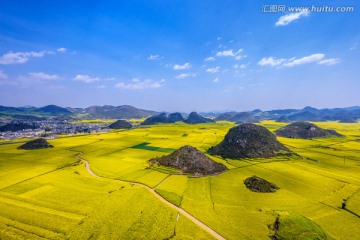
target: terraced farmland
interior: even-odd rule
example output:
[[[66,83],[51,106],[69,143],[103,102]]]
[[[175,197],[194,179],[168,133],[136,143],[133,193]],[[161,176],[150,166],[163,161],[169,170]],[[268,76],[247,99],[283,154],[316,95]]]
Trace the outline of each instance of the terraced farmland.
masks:
[[[315,123],[324,128],[335,129],[346,137],[309,140],[278,138],[287,147],[301,156],[281,157],[266,159],[229,160],[211,156],[213,160],[223,163],[229,170],[221,175],[198,178],[178,174],[176,170],[163,167],[151,167],[147,161],[152,158],[162,156],[184,145],[191,145],[205,152],[210,147],[219,143],[233,124],[225,122],[189,125],[181,123],[140,128],[127,131],[114,131],[107,134],[66,137],[48,141],[55,148],[28,151],[15,149],[22,143],[4,144],[0,146],[0,239],[194,239],[209,239],[217,237],[211,231],[226,239],[268,239],[277,232],[278,236],[288,236],[288,229],[293,229],[294,234],[301,234],[310,228],[322,238],[347,239],[357,239],[360,234],[360,124]],[[243,183],[245,179],[255,175],[276,184],[280,189],[274,193],[258,193],[250,191]],[[285,124],[271,121],[259,123],[274,131]],[[90,175],[80,158],[87,160],[90,170],[98,177]],[[273,228],[279,218],[280,229]],[[177,206],[194,218],[178,211]]]

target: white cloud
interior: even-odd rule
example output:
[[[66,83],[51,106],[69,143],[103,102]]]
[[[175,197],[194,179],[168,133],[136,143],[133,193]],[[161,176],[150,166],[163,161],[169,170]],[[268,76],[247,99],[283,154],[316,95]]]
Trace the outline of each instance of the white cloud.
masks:
[[[56,75],[52,75],[46,74],[42,72],[31,72],[33,73],[29,73],[29,75],[31,78],[43,80],[55,80],[59,78],[60,77]]]
[[[163,87],[165,83],[165,81],[166,80],[162,79],[158,81],[154,81],[150,79],[147,79],[142,81],[139,79],[135,78],[129,83],[120,82],[115,85],[115,87],[121,89],[136,90],[151,89],[155,89]]]
[[[325,55],[320,53],[316,53],[318,54],[314,54],[297,59],[295,58],[289,60],[289,62],[283,64],[283,66],[288,67],[292,67],[294,66],[303,64],[308,63],[317,62],[321,60],[325,57]]]
[[[101,89],[105,89],[106,87],[106,85],[98,85],[97,88]]]
[[[11,52],[7,53],[1,56],[0,57],[0,64],[21,64],[27,62],[30,58],[35,57],[40,58],[47,54],[51,54],[53,52],[45,51],[37,52],[31,51],[33,52],[15,52],[17,53]]]
[[[218,52],[217,52],[216,56],[223,57],[229,56],[233,56],[234,58],[235,54],[232,49],[230,50],[226,50]]]
[[[257,63],[262,66],[268,65],[273,66],[277,66],[285,62],[287,60],[285,59],[278,59],[271,57],[267,57],[269,58],[263,58]]]
[[[274,24],[277,26],[283,26],[287,25],[296,20],[302,17],[308,16],[311,13],[307,11],[300,11],[300,12],[288,14],[280,17],[276,23]]]
[[[220,66],[218,66],[213,68],[209,68],[205,71],[211,73],[215,73],[219,72]]]
[[[214,61],[216,59],[213,57],[208,57],[203,60],[205,61]]]
[[[8,77],[7,73],[6,75],[1,69],[0,72],[0,79],[7,79]]]
[[[182,79],[190,77],[194,77],[196,75],[193,73],[184,73],[180,74],[174,77],[177,79]]]
[[[83,75],[79,74],[75,76],[74,79],[76,81],[81,81],[86,83],[90,83],[98,81],[100,81],[100,77],[99,79],[98,77],[92,78],[88,75]]]
[[[156,54],[157,55],[151,55],[146,59],[152,61],[160,60],[161,58],[161,56]]]
[[[220,79],[216,78],[212,81],[215,83],[219,82],[219,80]]]
[[[57,51],[60,52],[66,52],[67,50],[68,49],[61,47],[63,48],[58,48]]]
[[[245,55],[241,55],[241,54],[243,51],[243,49],[239,49],[238,51],[235,51],[232,49],[228,50],[226,50],[217,52],[216,55],[216,56],[221,57],[233,57],[237,60],[241,60],[242,58],[246,57]]]
[[[334,65],[340,63],[340,60],[338,59],[332,58],[330,59],[325,59],[318,62],[318,64],[326,65],[330,65],[328,66]]]
[[[338,63],[341,61],[338,59],[333,58],[329,59],[324,59],[325,55],[325,54],[320,53],[316,53],[311,55],[300,58],[292,57],[294,58],[287,59],[283,58],[279,59],[277,59],[273,57],[262,58],[257,64],[263,66],[268,65],[274,67],[276,66],[281,67],[293,67],[299,65],[310,63],[315,63],[325,65],[333,65]]]
[[[174,70],[186,70],[190,68],[191,68],[192,65],[190,63],[186,63],[182,65],[177,64],[176,63],[173,67]]]
[[[235,69],[246,69],[247,66],[244,64],[239,65],[241,64],[234,64],[233,67]]]
[[[239,90],[243,90],[245,88],[243,86],[239,86],[238,89]]]

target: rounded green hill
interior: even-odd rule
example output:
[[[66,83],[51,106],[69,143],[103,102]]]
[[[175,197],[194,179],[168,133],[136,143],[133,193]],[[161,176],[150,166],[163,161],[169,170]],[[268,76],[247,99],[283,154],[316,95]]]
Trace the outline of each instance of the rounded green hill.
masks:
[[[278,136],[289,138],[311,139],[314,138],[335,137],[341,137],[342,135],[338,133],[334,130],[329,130],[323,129],[312,123],[306,122],[294,122],[290,124],[279,129],[274,132]]]
[[[282,144],[276,139],[276,136],[263,126],[256,125],[251,123],[246,123],[232,128],[229,130],[224,139],[221,143],[216,146],[210,148],[209,153],[213,155],[218,155],[224,158],[230,158],[234,159],[245,158],[264,158],[275,157],[277,154],[282,153],[290,154],[292,152]]]
[[[208,157],[202,152],[192,146],[186,145],[175,151],[169,155],[158,158],[151,159],[150,162],[152,165],[157,163],[163,166],[176,168],[180,170],[185,173],[189,173],[202,176],[202,175],[206,175],[217,174],[225,171],[228,169],[222,164],[214,161]]]
[[[49,144],[46,140],[42,138],[37,138],[39,139],[32,140],[18,147],[18,149],[29,150],[40,149],[49,148],[53,148],[53,146]]]
[[[276,192],[279,188],[274,184],[266,180],[256,176],[252,176],[252,177],[247,178],[244,182],[247,188],[254,192],[258,192],[267,193]]]
[[[117,120],[117,121],[109,125],[109,128],[114,129],[131,129],[133,127],[131,123],[130,123],[125,120]]]

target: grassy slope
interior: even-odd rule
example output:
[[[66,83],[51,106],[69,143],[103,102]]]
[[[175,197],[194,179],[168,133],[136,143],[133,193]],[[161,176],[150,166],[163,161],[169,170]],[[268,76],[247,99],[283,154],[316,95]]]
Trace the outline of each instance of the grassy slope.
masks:
[[[320,227],[315,224],[310,220],[300,215],[292,214],[287,214],[283,215],[280,215],[278,220],[279,224],[279,228],[276,234],[277,238],[281,240],[291,239],[302,240],[310,240],[329,239],[328,237]]]
[[[41,176],[36,176],[75,162],[74,155],[78,152],[84,152],[82,157],[88,160],[93,171],[99,175],[120,180],[141,182],[151,187],[157,187],[156,191],[171,202],[180,206],[225,237],[231,239],[264,239],[273,234],[271,227],[278,213],[294,213],[308,218],[324,230],[328,236],[338,239],[350,239],[360,235],[360,219],[353,214],[340,208],[343,200],[348,198],[347,209],[359,214],[358,202],[360,187],[359,163],[360,159],[360,142],[355,140],[360,137],[360,124],[318,123],[321,127],[335,129],[347,137],[341,138],[307,140],[279,138],[279,140],[305,158],[248,159],[240,161],[212,158],[227,165],[230,170],[218,176],[200,178],[190,178],[183,176],[169,175],[174,171],[158,171],[154,168],[148,168],[147,159],[167,154],[156,149],[175,149],[187,144],[194,146],[203,151],[220,142],[232,124],[224,122],[214,124],[188,125],[180,123],[98,135],[88,135],[70,138],[64,138],[51,141],[55,148],[47,150],[25,151],[16,150],[18,144],[0,145],[0,207],[7,210],[0,213],[0,236],[41,236],[80,239],[94,237],[105,239],[115,238],[119,235],[125,238],[141,238],[147,234],[150,238],[169,237],[176,233],[175,238],[186,239],[194,235],[198,239],[209,237],[206,233],[184,217],[177,219],[177,213],[156,200],[151,194],[139,187],[131,187],[130,183],[96,179],[89,176],[82,165],[69,167]],[[256,175],[276,184],[281,188],[275,193],[253,193],[246,188],[243,181],[252,175]],[[261,123],[273,131],[284,124],[267,121]],[[148,141],[150,148],[131,148]],[[18,182],[32,177],[36,178],[18,184]]]

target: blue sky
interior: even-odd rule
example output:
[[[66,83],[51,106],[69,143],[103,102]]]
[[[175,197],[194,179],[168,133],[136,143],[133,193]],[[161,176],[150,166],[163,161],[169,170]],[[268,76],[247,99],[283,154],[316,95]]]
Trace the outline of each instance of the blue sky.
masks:
[[[129,104],[137,107],[161,111],[186,111],[237,110],[299,108],[309,105],[320,108],[360,105],[360,13],[360,3],[356,1],[299,1],[295,0],[281,1],[286,11],[268,12],[270,5],[278,5],[279,1],[252,0],[242,1],[176,1],[75,1],[0,1],[0,105],[17,106],[29,105],[38,106],[56,104],[60,106],[83,107],[94,105],[118,105]],[[288,7],[313,6],[354,7],[353,12],[316,12],[292,11]]]

